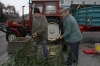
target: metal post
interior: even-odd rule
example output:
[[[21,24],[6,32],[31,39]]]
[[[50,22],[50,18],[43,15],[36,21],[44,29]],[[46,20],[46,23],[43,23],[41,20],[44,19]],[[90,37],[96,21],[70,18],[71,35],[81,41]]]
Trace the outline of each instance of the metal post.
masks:
[[[22,18],[23,28],[24,26],[24,7],[26,6],[22,6]]]
[[[30,15],[30,0],[29,1],[29,15]],[[30,16],[29,16],[29,17],[30,17]]]

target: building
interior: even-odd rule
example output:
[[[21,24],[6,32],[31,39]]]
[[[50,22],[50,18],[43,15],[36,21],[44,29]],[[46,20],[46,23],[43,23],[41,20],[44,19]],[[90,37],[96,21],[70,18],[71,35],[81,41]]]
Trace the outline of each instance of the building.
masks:
[[[74,4],[87,4],[94,5],[92,4],[96,5],[100,5],[100,0],[61,0],[60,3],[61,4],[69,5]]]

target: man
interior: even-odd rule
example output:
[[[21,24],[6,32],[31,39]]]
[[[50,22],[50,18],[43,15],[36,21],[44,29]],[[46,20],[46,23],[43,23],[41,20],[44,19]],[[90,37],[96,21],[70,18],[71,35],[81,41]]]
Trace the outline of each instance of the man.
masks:
[[[39,8],[34,8],[34,15],[32,25],[32,34],[35,33],[37,33],[41,38],[43,46],[43,50],[44,56],[46,59],[48,57],[48,53],[49,53],[47,48],[47,44],[48,34],[47,33],[48,29],[47,31],[48,27],[48,23],[46,17],[40,14],[40,12]],[[37,42],[36,41],[36,43],[37,43]]]
[[[67,65],[71,66],[73,62],[79,62],[78,61],[78,56],[79,50],[78,52],[80,40],[82,39],[82,35],[80,31],[76,21],[74,17],[70,14],[69,15],[69,10],[66,8],[65,8],[61,10],[61,16],[63,19],[62,18],[64,32],[60,37],[60,39],[64,38],[65,41],[68,42],[68,43],[70,47],[70,51],[68,55],[68,57],[66,63]],[[72,58],[73,56],[72,57],[73,53],[75,57],[74,61],[73,60]]]

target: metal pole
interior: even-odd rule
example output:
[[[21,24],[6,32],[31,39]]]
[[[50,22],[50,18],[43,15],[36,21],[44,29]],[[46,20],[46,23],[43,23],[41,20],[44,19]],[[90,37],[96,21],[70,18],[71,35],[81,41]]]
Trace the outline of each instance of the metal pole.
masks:
[[[22,16],[23,28],[24,26],[24,7],[26,6],[22,6]]]
[[[30,0],[29,1],[29,17],[30,15]]]

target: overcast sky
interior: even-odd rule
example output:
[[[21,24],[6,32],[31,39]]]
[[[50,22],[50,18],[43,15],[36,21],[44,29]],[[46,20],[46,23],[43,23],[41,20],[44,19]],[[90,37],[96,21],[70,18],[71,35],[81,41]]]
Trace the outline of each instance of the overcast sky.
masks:
[[[7,7],[7,5],[11,5],[15,6],[16,10],[17,11],[18,11],[21,16],[22,14],[22,6],[25,6],[24,11],[25,14],[29,13],[29,6],[28,8],[29,5],[28,4],[29,0],[0,0],[0,2],[4,3]]]

